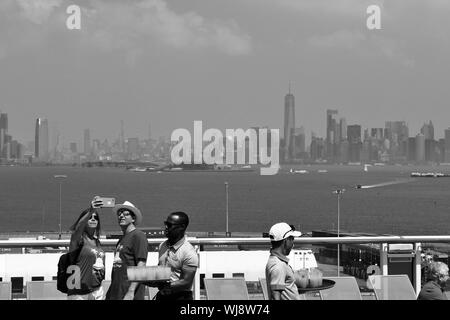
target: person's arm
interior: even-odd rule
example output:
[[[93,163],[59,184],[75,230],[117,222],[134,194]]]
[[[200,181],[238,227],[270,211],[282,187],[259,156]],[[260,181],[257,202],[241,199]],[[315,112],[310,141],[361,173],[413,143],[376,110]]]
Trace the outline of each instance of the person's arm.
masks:
[[[91,207],[83,211],[82,216],[81,216],[76,224],[75,228],[72,233],[71,236],[69,247],[69,252],[75,251],[79,246],[81,242],[83,233],[93,209]]]
[[[286,285],[285,284],[285,279],[286,275],[284,270],[282,267],[278,266],[273,266],[271,270],[270,271],[270,275],[268,285],[270,286],[271,296],[270,298],[273,300],[281,300],[282,294],[282,293],[285,289]]]
[[[138,284],[138,282],[130,282],[130,285],[127,292],[124,297],[124,300],[133,300],[134,298],[136,288]],[[145,267],[146,265],[146,261],[140,260],[139,260],[137,264],[138,267]]]
[[[183,265],[181,274],[179,280],[172,282],[171,282],[169,286],[165,288],[163,288],[161,294],[169,294],[177,292],[190,290],[192,286],[197,268],[197,267],[188,266],[184,266]]]
[[[83,211],[78,219],[74,224],[69,246],[69,252],[75,251],[79,246],[82,239],[82,236],[88,221],[92,213],[96,211],[96,207],[97,208],[101,207],[103,201],[97,201],[95,196],[89,208]]]
[[[281,300],[281,295],[282,291],[276,290],[272,290],[272,299],[275,300]]]
[[[187,254],[183,261],[181,270],[180,279],[176,281],[172,282],[166,287],[163,288],[161,294],[169,294],[178,292],[183,291],[191,290],[192,286],[199,263],[198,256],[197,252],[193,251]]]

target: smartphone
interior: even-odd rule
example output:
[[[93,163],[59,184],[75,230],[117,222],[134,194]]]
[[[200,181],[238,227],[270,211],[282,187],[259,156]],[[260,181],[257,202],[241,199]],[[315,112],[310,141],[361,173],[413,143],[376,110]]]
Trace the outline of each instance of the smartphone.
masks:
[[[98,197],[100,198],[97,198],[97,200],[101,200],[103,203],[102,207],[107,207],[107,208],[111,207],[111,208],[115,206],[115,198],[102,197]]]

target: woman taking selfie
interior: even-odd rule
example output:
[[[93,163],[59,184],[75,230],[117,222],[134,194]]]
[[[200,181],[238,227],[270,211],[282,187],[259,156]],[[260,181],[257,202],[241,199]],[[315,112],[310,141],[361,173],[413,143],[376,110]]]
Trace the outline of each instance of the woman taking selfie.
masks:
[[[69,300],[103,300],[105,295],[101,284],[105,277],[105,254],[102,248],[99,240],[100,236],[100,219],[96,209],[102,207],[103,203],[98,197],[94,197],[89,208],[83,211],[70,229],[72,232],[69,249],[69,252],[73,252],[74,260],[76,263],[69,280],[67,282],[68,291],[67,294]]]

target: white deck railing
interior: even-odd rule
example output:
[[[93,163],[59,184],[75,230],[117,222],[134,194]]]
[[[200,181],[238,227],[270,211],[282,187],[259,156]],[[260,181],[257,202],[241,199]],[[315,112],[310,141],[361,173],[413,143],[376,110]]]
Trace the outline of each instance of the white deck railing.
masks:
[[[388,275],[388,245],[401,243],[412,244],[412,250],[414,256],[413,285],[417,293],[421,290],[421,263],[422,243],[450,243],[450,236],[446,235],[434,235],[432,236],[375,236],[353,237],[303,237],[295,239],[295,245],[302,245],[345,244],[379,244],[380,258],[380,268],[381,274]],[[270,238],[255,238],[250,237],[234,238],[229,237],[221,238],[202,238],[188,237],[189,242],[193,245],[200,251],[202,245],[270,245]],[[18,240],[0,240],[0,248],[19,248],[28,247],[37,248],[60,247],[67,247],[70,241],[67,239],[58,240],[48,239],[43,240],[27,239],[22,239]],[[200,276],[197,272],[194,288],[194,297],[199,299],[200,293]],[[113,246],[117,243],[117,239],[101,239],[103,246]],[[167,239],[163,238],[149,238],[148,243],[152,245],[157,245]],[[220,246],[215,251],[221,251]]]

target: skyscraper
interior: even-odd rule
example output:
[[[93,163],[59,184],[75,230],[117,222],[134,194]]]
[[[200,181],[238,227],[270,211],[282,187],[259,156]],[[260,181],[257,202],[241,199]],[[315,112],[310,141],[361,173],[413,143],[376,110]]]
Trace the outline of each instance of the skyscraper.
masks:
[[[1,113],[0,116],[0,158],[6,158],[6,149],[5,138],[8,132],[8,118],[6,113]]]
[[[349,161],[352,162],[360,162],[361,160],[361,152],[362,148],[361,135],[361,126],[359,125],[349,125],[347,128],[347,133],[349,144]]]
[[[340,142],[344,140],[347,140],[347,125],[346,120],[345,118],[341,118],[340,121],[340,127],[339,125],[340,133]]]
[[[338,110],[327,109],[326,113],[327,117],[326,136],[326,150],[327,160],[333,162],[337,153],[335,149],[336,143],[341,134],[338,129],[336,118],[337,118]],[[347,134],[348,136],[348,131]]]
[[[407,148],[407,142],[409,135],[409,130],[407,125],[405,121],[385,121],[385,137],[389,140],[390,144],[390,153],[392,160],[397,161],[406,160]]]
[[[0,131],[0,158],[4,158],[5,141],[5,129],[1,128]]]
[[[85,129],[84,132],[84,153],[86,156],[90,155],[91,151],[91,146],[90,131],[89,129]]]
[[[425,136],[422,134],[417,134],[416,137],[416,161],[420,163],[423,163],[425,160]]]
[[[48,160],[49,146],[48,123],[47,119],[42,118],[38,118],[36,121],[35,134],[35,156],[37,159],[45,161]]]
[[[450,128],[445,130],[445,135],[444,152],[444,162],[446,163],[450,163]]]
[[[125,142],[124,125],[124,121],[122,120],[120,121],[121,125],[120,138],[119,137],[120,143],[120,150],[123,154],[125,151]]]
[[[5,113],[1,113],[0,116],[0,129],[4,129],[5,130],[5,134],[8,133],[8,115]]]
[[[73,153],[77,153],[77,143],[73,142],[71,142],[70,145],[70,151]]]
[[[284,153],[285,161],[293,159],[294,155],[293,156],[294,146],[294,138],[293,140],[295,125],[295,100],[294,96],[290,91],[290,84],[289,87],[289,92],[285,95],[284,116],[284,147],[285,151]]]
[[[152,138],[151,129],[151,123],[149,123],[148,128],[148,139],[150,142]]]
[[[420,131],[424,136],[425,138],[425,140],[434,140],[434,127],[432,121],[430,120],[428,124],[426,123],[423,125]]]
[[[295,128],[294,133],[294,158],[298,159],[302,158],[306,148],[305,141],[305,131],[303,127],[303,126],[299,128]]]

